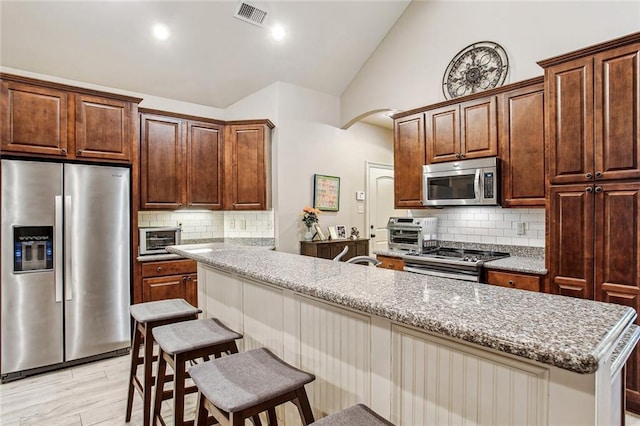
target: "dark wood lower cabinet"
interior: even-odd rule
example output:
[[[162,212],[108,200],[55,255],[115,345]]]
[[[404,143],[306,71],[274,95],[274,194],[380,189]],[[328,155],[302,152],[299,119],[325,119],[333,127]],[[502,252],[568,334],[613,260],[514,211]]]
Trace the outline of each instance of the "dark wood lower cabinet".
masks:
[[[353,257],[367,255],[369,254],[369,239],[359,239],[357,240],[341,240],[319,241],[301,241],[301,254],[304,255],[328,259],[332,259],[338,255],[343,250],[345,246],[349,247],[348,251],[340,260],[345,261]]]
[[[142,264],[142,302],[146,302],[170,299],[175,298],[182,298],[194,306],[198,306],[197,293],[197,265],[195,261],[189,260],[173,260],[169,261],[146,262]]]
[[[548,214],[549,237],[547,251],[550,285],[552,293],[625,305],[640,312],[640,182],[596,183],[551,185]],[[628,410],[640,413],[640,355],[636,348],[626,365],[626,397]]]

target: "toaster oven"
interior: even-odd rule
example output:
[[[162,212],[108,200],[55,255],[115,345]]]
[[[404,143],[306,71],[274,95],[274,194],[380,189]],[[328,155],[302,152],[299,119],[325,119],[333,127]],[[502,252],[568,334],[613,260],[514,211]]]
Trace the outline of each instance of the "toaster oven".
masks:
[[[139,255],[145,255],[160,254],[167,253],[166,248],[167,246],[176,245],[181,243],[181,227],[150,227],[148,228],[139,228]]]

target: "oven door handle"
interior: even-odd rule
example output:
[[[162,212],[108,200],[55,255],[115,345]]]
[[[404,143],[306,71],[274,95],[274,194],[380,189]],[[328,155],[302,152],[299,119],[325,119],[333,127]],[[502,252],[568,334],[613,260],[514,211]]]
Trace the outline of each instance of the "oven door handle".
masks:
[[[477,201],[481,201],[481,191],[480,184],[481,180],[480,179],[481,169],[476,169],[474,181],[474,192],[475,198]]]

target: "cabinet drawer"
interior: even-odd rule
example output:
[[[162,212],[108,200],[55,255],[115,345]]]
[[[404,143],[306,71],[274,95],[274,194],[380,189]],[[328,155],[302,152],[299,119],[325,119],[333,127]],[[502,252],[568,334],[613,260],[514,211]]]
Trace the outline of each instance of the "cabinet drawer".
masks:
[[[540,292],[541,276],[529,275],[514,273],[508,273],[493,271],[489,270],[486,275],[486,280],[488,284],[533,291]]]
[[[152,277],[172,275],[197,273],[197,265],[195,261],[191,260],[174,260],[170,261],[165,261],[142,263],[142,277]]]
[[[396,270],[400,270],[400,271],[404,270],[404,263],[403,259],[395,257],[388,256],[376,255],[377,259],[382,263],[377,267],[382,268]]]

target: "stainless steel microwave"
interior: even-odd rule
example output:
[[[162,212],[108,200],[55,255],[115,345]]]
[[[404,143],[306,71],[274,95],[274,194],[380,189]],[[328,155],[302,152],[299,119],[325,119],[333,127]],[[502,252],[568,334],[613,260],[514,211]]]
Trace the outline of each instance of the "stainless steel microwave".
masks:
[[[139,228],[139,255],[144,255],[159,254],[168,253],[165,249],[167,246],[181,244],[181,227],[151,227],[149,228]]]
[[[426,206],[459,206],[482,205],[499,205],[499,163],[496,157],[466,160],[428,165],[423,166],[422,197],[422,203]]]

